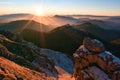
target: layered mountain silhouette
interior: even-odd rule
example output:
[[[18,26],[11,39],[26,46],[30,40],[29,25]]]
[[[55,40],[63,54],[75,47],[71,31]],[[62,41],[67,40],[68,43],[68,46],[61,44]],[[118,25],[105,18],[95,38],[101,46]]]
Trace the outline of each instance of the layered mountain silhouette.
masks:
[[[88,21],[91,23],[93,23],[103,28],[108,29],[117,30],[119,29],[120,31],[119,25],[120,25],[119,21],[120,22],[119,16],[103,16],[87,15],[60,15],[50,16],[40,17],[35,15],[29,14],[9,14],[7,15],[1,15],[0,18],[0,23],[7,23],[12,21],[21,20],[33,20],[37,22],[42,23],[46,25],[50,25],[54,27],[63,26],[61,25],[69,24],[73,24],[77,22],[81,22]]]
[[[17,32],[22,31],[25,29],[30,29],[41,32],[46,32],[51,30],[52,28],[49,26],[45,25],[41,23],[36,22],[32,20],[17,20],[19,21],[15,21],[1,25],[0,28],[1,30],[5,30],[13,32]],[[16,27],[16,25],[17,25],[17,26]]]
[[[42,23],[46,25],[50,25],[54,27],[55,27],[67,24],[70,23],[68,24],[72,24],[78,21],[79,20],[68,16],[63,16],[59,15],[51,16],[40,17],[35,15],[29,14],[9,14],[7,15],[1,15],[0,18],[0,23],[7,23],[12,21],[23,20],[33,20],[37,22]]]
[[[98,37],[105,40],[109,40],[107,41],[119,38],[120,37],[119,33],[120,35],[120,31],[118,30],[110,30],[102,28],[99,26],[93,23],[89,22],[84,22],[82,23],[83,24],[79,23],[72,25],[76,27],[75,28],[84,30],[92,34],[93,34]]]
[[[31,20],[32,19],[34,15],[30,14],[9,14],[5,15],[0,15],[0,23],[7,23],[12,21],[21,20]]]

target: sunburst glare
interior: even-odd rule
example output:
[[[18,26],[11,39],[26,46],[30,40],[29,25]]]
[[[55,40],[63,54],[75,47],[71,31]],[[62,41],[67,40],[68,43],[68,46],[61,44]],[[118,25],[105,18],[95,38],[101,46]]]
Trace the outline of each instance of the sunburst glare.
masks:
[[[35,15],[40,16],[44,16],[44,10],[41,8],[36,8],[35,11]]]

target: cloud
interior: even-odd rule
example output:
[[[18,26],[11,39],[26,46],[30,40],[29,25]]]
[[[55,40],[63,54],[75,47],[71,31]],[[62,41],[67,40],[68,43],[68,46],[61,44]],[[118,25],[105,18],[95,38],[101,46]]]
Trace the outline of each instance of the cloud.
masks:
[[[7,5],[16,4],[14,2],[0,2],[0,5]]]

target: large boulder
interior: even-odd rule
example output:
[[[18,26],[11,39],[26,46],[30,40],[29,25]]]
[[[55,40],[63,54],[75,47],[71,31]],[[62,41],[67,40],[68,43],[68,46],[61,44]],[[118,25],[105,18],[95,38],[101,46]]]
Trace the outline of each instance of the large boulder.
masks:
[[[98,40],[94,39],[91,39],[87,37],[85,39],[84,37],[83,44],[89,51],[97,53],[104,52],[105,50],[103,43],[102,43]]]
[[[105,50],[102,43],[100,42],[98,43],[97,41],[99,40],[92,40],[89,38],[85,38],[83,43],[85,44],[83,45],[81,45],[73,55],[74,57],[75,62],[73,75],[76,79],[77,80],[119,80],[120,76],[120,59],[116,57],[111,53],[107,51],[105,51]],[[95,54],[96,51],[99,54]],[[95,48],[97,47],[97,49],[93,49]],[[85,43],[86,42],[88,43]]]

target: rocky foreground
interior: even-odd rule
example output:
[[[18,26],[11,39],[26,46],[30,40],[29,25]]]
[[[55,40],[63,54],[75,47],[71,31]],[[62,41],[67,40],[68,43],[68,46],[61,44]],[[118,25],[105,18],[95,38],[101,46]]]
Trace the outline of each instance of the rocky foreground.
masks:
[[[120,76],[120,59],[112,55],[113,54],[105,50],[104,45],[99,41],[95,39],[85,38],[83,42],[83,45],[80,46],[77,51],[73,54],[75,61],[75,63],[73,75],[76,79],[77,80],[119,80]]]
[[[75,64],[73,64],[73,62],[68,56],[63,53],[47,49],[43,49],[38,47],[31,43],[18,38],[16,37],[18,36],[13,36],[14,38],[8,35],[5,38],[5,36],[0,34],[0,80],[76,80],[119,80],[120,76],[120,59],[116,57],[111,53],[105,50],[105,48],[103,44],[99,41],[95,39],[85,38],[83,42],[83,46],[82,44],[73,55],[74,56]],[[72,74],[73,72],[73,76]]]
[[[42,49],[29,42],[25,41],[21,39],[22,40],[18,39],[15,35],[14,37],[13,35],[14,39],[20,40],[21,41],[11,40],[13,36],[8,36],[10,38],[5,37],[5,36],[0,34],[0,80],[63,80],[72,79],[74,80],[74,78],[71,78],[72,68],[73,70],[73,64],[72,60],[63,53],[62,53],[55,51],[47,49]]]

